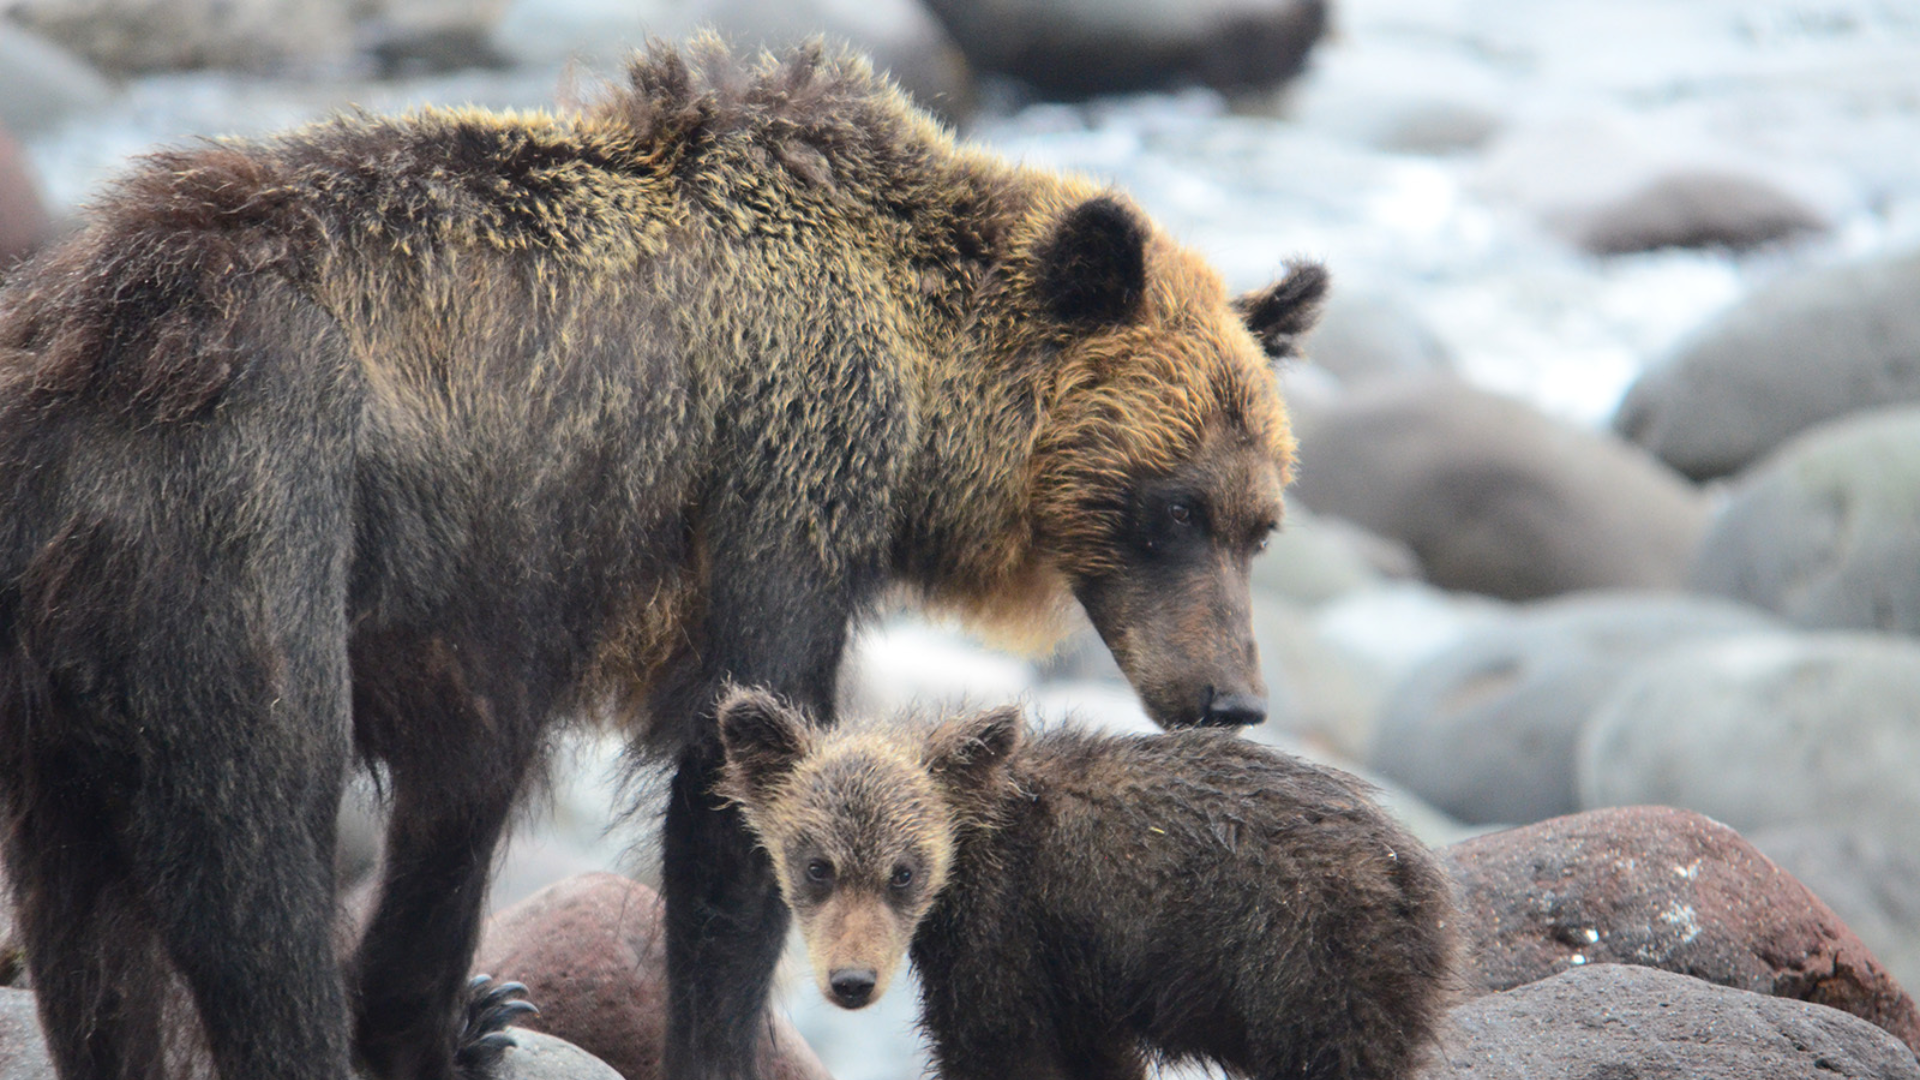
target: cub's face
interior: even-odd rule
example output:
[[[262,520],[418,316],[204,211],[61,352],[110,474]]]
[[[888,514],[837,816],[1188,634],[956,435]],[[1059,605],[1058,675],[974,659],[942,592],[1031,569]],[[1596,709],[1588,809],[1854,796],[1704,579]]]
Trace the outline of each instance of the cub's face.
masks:
[[[1156,234],[1131,207],[1111,196],[1097,196],[1064,211],[1032,250],[1030,278],[1046,314],[1061,330],[1049,361],[1054,376],[1036,449],[1031,502],[1035,534],[1054,554],[1085,611],[1156,721],[1165,726],[1254,724],[1265,719],[1266,696],[1251,628],[1249,565],[1280,521],[1283,488],[1292,465],[1293,439],[1270,363],[1292,353],[1296,339],[1311,327],[1328,284],[1318,265],[1296,264],[1280,282],[1230,301],[1215,273],[1192,254]]]
[[[982,770],[996,767],[1018,732],[1018,715],[992,714],[1007,732],[1003,746],[989,747],[976,736],[980,720],[950,724],[915,737],[904,731],[816,732],[805,717],[760,691],[735,691],[720,706],[720,726],[728,757],[720,792],[736,802],[770,858],[781,892],[799,924],[819,989],[828,1000],[848,1009],[864,1007],[885,992],[910,946],[916,928],[948,880],[957,828],[984,791]]]

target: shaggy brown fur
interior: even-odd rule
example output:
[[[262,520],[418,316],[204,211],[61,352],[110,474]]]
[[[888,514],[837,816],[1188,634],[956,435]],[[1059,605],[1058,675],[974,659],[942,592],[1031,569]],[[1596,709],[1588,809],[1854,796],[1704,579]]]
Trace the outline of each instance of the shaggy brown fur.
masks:
[[[432,110],[401,118],[345,117],[265,141],[212,143],[153,156],[99,199],[80,233],[20,270],[0,297],[0,777],[10,872],[53,1052],[65,1079],[155,1075],[155,988],[179,971],[226,1078],[452,1077],[458,1007],[492,851],[558,717],[615,711],[647,749],[679,760],[665,841],[675,1077],[751,1075],[755,1027],[787,919],[762,858],[710,790],[719,762],[711,705],[728,677],[768,685],[828,717],[847,629],[892,581],[972,617],[1032,629],[1078,594],[1157,715],[1168,723],[1247,722],[1262,708],[1245,609],[1247,561],[1276,517],[1292,444],[1261,345],[1278,352],[1325,290],[1313,266],[1235,311],[1214,274],[1113,193],[960,147],[857,58],[808,51],[746,67],[705,43],[638,58],[627,85],[576,116]],[[384,890],[348,980],[328,960],[333,818],[353,756],[383,767],[395,801]],[[471,1031],[461,1070],[481,1071],[488,1040]]]
[[[1019,712],[1009,708],[932,725],[815,731],[802,714],[761,691],[739,691],[722,701],[719,720],[729,759],[720,791],[742,806],[800,923],[824,995],[846,1007],[861,1007],[883,992],[908,940],[923,983],[923,1017],[943,1078],[1141,1078],[1148,1059],[1209,1061],[1249,1077],[1388,1078],[1409,1077],[1429,1048],[1451,992],[1456,946],[1449,882],[1434,857],[1372,804],[1355,778],[1266,750],[1225,732],[1193,731],[1154,737],[1110,737],[1064,728],[1025,742]]]

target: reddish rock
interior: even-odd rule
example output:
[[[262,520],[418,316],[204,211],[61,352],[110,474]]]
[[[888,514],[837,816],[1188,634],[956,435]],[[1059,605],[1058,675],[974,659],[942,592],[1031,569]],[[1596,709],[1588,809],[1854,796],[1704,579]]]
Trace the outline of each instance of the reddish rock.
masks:
[[[1912,999],[1826,904],[1731,829],[1697,813],[1661,807],[1632,807],[1587,812],[1459,842],[1442,852],[1458,884],[1470,957],[1464,977],[1473,992],[1502,991],[1590,964],[1616,963],[1663,969],[1725,986],[1831,1006],[1876,1024],[1920,1052],[1920,1016]]]
[[[4,129],[0,129],[0,274],[4,274],[13,264],[50,238],[52,231],[51,220],[29,170],[24,153]]]
[[[650,888],[614,874],[592,872],[565,879],[494,915],[485,927],[473,970],[525,984],[541,1012],[520,1022],[524,1026],[561,1037],[608,1063],[629,1080],[654,1080],[660,1076],[667,1002],[661,902]],[[768,1080],[832,1080],[828,1072],[785,1017],[770,1015],[761,1051]]]
[[[1506,992],[1482,997],[1453,1009],[1440,1058],[1420,1074],[1423,1080],[1772,1080],[1819,1076],[1828,1080],[1920,1080],[1920,1070],[1911,1051],[1887,1033],[1859,1019],[1832,1009],[1713,985],[1681,975],[1635,966],[1608,964],[1580,968]]]

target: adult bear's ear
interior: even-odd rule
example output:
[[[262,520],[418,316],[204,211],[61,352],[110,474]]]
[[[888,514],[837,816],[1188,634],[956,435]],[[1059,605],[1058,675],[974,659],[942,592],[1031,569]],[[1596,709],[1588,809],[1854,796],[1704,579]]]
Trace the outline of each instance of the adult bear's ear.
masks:
[[[1289,263],[1288,272],[1281,280],[1263,289],[1244,294],[1233,301],[1233,306],[1271,359],[1280,360],[1296,355],[1297,339],[1317,322],[1330,280],[1325,267],[1317,262],[1297,261]]]
[[[938,726],[930,737],[927,753],[927,768],[956,802],[964,807],[989,799],[1011,756],[1023,740],[1024,726],[1021,710],[1013,706],[1004,706],[990,711],[946,721]]]
[[[1037,285],[1051,312],[1062,321],[1092,327],[1128,322],[1139,309],[1146,287],[1145,252],[1147,229],[1136,213],[1111,196],[1100,196],[1085,201],[1066,213],[1035,252]]]
[[[726,760],[720,795],[743,801],[759,799],[791,771],[811,747],[811,729],[804,715],[765,690],[756,688],[733,688],[722,699],[717,710],[717,721]]]

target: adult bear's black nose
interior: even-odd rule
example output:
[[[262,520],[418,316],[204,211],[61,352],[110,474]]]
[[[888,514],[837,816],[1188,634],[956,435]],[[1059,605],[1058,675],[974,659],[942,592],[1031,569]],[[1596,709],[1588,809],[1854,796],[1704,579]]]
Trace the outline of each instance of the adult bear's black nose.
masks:
[[[831,974],[829,982],[835,1001],[842,1006],[849,1009],[860,1008],[868,1003],[877,981],[877,974],[874,970],[846,968],[835,971]]]
[[[1201,720],[1202,726],[1242,727],[1260,724],[1266,717],[1266,703],[1263,696],[1245,693],[1215,694],[1210,692],[1208,702]]]

